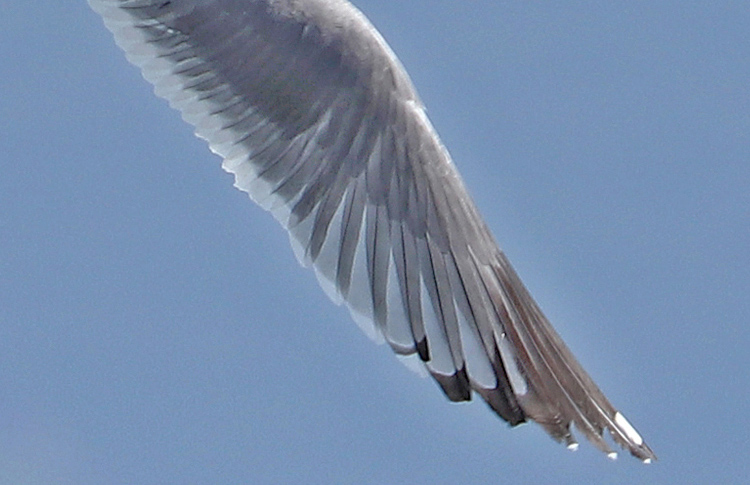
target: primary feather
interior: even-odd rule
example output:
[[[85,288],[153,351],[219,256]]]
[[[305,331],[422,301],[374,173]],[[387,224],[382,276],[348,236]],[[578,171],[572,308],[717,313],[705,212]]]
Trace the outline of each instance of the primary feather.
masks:
[[[167,99],[224,160],[223,168],[235,175],[235,185],[267,210],[288,230],[295,253],[302,263],[313,267],[323,288],[334,301],[346,303],[356,321],[375,339],[385,340],[397,354],[418,358],[452,402],[470,400],[475,391],[504,419],[514,426],[531,418],[543,426],[552,437],[574,449],[577,444],[571,432],[571,423],[602,451],[615,456],[602,436],[607,428],[615,441],[646,462],[656,457],[628,421],[613,407],[569,351],[531,297],[483,222],[448,154],[431,125],[408,76],[384,40],[361,13],[346,0],[89,0],[129,58],[155,87],[156,94]]]

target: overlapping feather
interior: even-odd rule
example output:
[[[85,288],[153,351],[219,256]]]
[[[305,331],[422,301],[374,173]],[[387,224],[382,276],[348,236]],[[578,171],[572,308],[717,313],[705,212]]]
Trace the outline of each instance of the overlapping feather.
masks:
[[[607,428],[615,441],[646,462],[656,458],[631,425],[616,411],[568,350],[539,309],[486,228],[449,157],[428,120],[407,75],[382,38],[357,9],[342,0],[89,0],[130,60],[139,67],[158,95],[167,99],[224,160],[224,168],[235,175],[235,185],[267,210],[288,230],[295,253],[302,263],[313,267],[323,288],[334,301],[346,303],[355,319],[372,338],[386,341],[398,355],[417,356],[451,401],[469,400],[476,391],[502,418],[515,425],[531,418],[541,424],[554,438],[576,446],[569,426],[573,424],[602,451],[612,453],[602,434]]]

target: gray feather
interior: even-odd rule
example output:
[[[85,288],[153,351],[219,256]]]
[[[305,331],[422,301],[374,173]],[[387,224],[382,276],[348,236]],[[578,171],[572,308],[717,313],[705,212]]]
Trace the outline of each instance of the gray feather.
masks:
[[[600,449],[611,452],[602,435],[607,428],[616,442],[644,461],[656,457],[626,419],[613,407],[563,343],[519,279],[482,220],[448,154],[433,129],[405,71],[379,34],[357,9],[343,0],[89,0],[130,60],[139,67],[158,95],[167,99],[224,160],[224,168],[235,175],[235,185],[272,213],[289,232],[292,245],[301,263],[312,266],[330,297],[347,305],[355,318],[372,337],[387,341],[398,354],[417,355],[452,401],[469,400],[476,391],[501,417],[514,425],[531,418],[541,424],[554,438],[573,445],[572,424]]]

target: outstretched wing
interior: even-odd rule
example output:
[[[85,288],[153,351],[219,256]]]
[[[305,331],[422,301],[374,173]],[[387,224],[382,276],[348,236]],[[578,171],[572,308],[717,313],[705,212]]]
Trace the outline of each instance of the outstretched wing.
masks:
[[[383,39],[358,10],[344,0],[89,0],[129,58],[155,87],[156,94],[168,100],[224,160],[223,168],[234,174],[236,186],[269,211],[287,228],[298,260],[314,268],[322,286],[334,301],[346,303],[356,321],[374,338],[386,341],[396,353],[421,361],[452,402],[470,400],[475,390],[501,417],[513,425],[531,419],[542,425],[555,439],[577,447],[570,429],[572,423],[599,448],[615,457],[602,436],[607,428],[615,441],[646,462],[656,457],[625,418],[612,406],[562,342],[519,279],[482,220],[448,154],[428,120],[409,78]]]

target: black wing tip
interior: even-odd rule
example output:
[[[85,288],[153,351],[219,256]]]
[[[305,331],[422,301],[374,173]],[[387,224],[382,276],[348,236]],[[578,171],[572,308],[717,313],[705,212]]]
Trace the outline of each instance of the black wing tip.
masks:
[[[445,375],[437,372],[431,371],[431,375],[439,385],[449,400],[453,402],[457,402],[472,401],[471,388],[465,368],[463,368],[450,375]]]

